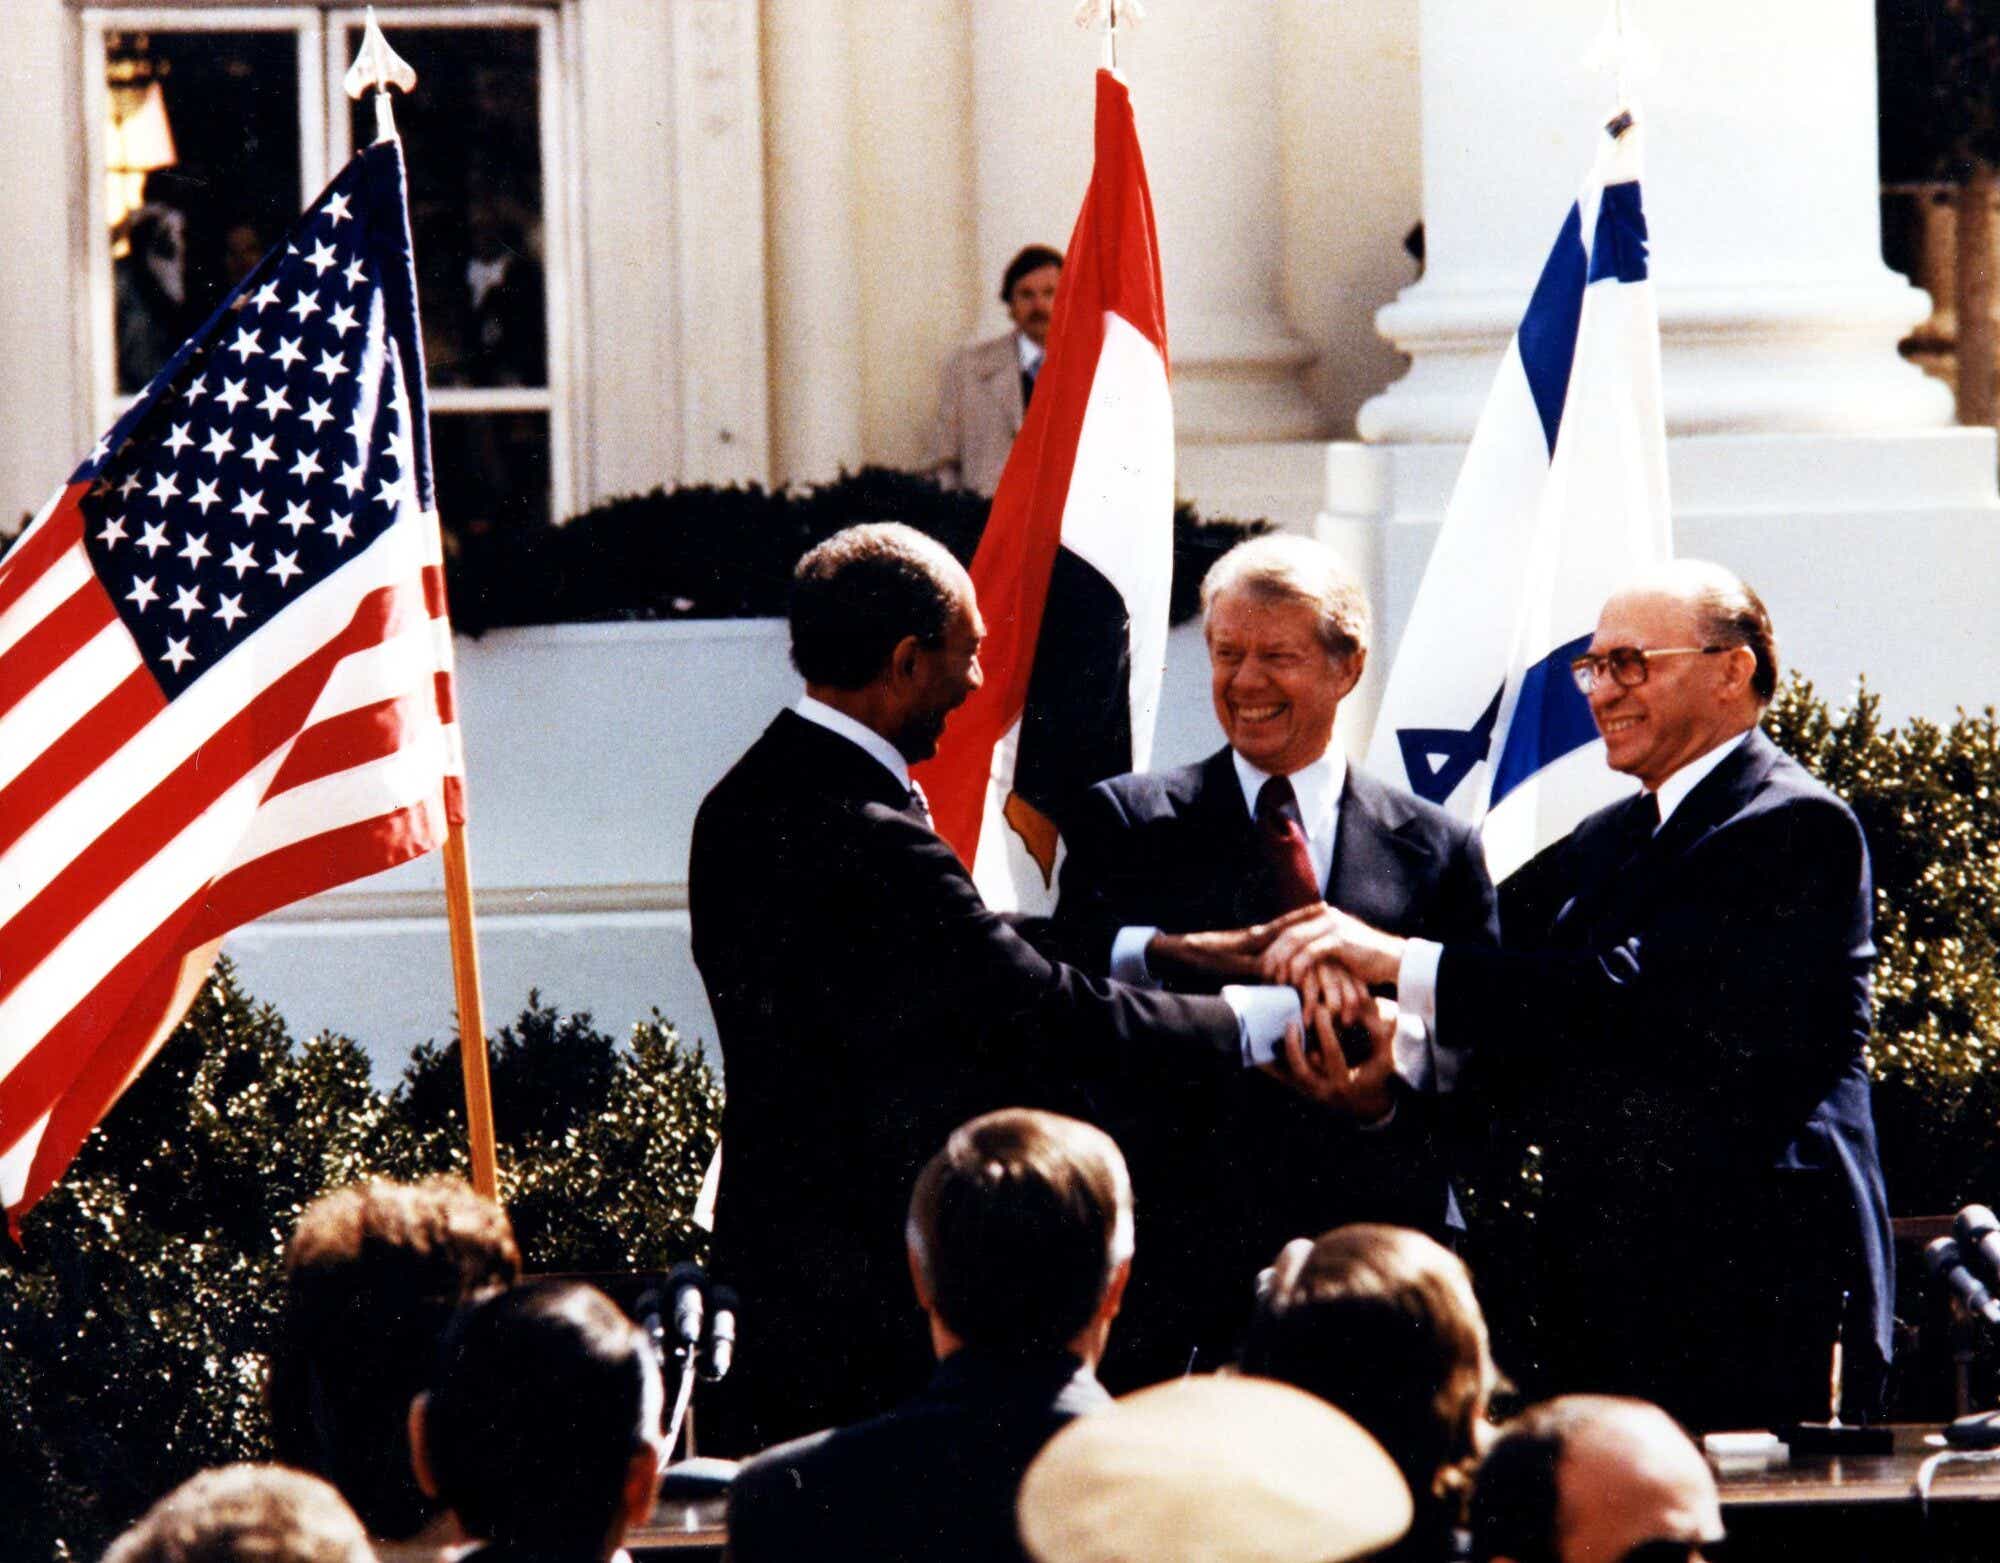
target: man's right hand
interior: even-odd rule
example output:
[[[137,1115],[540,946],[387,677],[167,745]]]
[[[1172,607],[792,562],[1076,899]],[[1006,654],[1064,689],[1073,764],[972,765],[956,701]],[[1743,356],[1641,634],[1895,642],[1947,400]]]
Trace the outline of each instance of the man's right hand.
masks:
[[[1272,920],[1242,929],[1181,934],[1157,932],[1146,946],[1146,966],[1157,975],[1176,973],[1226,981],[1260,981],[1260,957],[1282,933],[1325,910],[1322,903],[1313,903]]]

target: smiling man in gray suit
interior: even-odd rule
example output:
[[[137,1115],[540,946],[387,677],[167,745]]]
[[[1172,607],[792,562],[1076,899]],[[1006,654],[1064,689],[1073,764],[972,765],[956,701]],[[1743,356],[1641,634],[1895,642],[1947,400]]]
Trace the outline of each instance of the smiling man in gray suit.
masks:
[[[1351,767],[1332,741],[1337,710],[1364,671],[1372,625],[1365,591],[1334,552],[1309,538],[1280,534],[1249,540],[1215,564],[1202,588],[1215,713],[1229,743],[1204,761],[1171,771],[1121,776],[1096,786],[1060,821],[1067,852],[1055,925],[1066,959],[1132,981],[1200,991],[1227,979],[1226,937],[1201,930],[1239,929],[1324,903],[1403,931],[1490,945],[1498,940],[1494,893],[1476,835],[1439,809]],[[1406,1088],[1436,1086],[1439,1041],[1412,1021],[1399,1030],[1396,1045],[1356,1073],[1367,1099],[1349,1103],[1355,1123],[1316,1110],[1254,1071],[1099,1081],[1100,1116],[1126,1149],[1140,1196],[1140,1234],[1146,1260],[1135,1272],[1125,1334],[1134,1372],[1180,1372],[1192,1351],[1208,1362],[1229,1349],[1249,1315],[1251,1276],[1285,1241],[1353,1221],[1391,1222],[1444,1236],[1457,1219],[1434,1130],[1435,1100]]]

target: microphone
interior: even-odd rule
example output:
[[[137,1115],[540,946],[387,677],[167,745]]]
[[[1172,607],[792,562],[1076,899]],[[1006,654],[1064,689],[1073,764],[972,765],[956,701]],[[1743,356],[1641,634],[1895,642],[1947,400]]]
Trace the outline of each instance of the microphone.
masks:
[[[725,1286],[716,1286],[711,1290],[709,1332],[702,1362],[701,1376],[705,1381],[714,1382],[726,1376],[733,1364],[733,1355],[736,1343],[738,1300],[733,1290]]]
[[[2000,1302],[1966,1266],[1958,1243],[1951,1237],[1940,1237],[1926,1246],[1924,1253],[1926,1267],[1933,1276],[1945,1283],[1968,1311],[1993,1325],[2000,1325]]]
[[[1982,1204],[1970,1204],[1959,1211],[1954,1219],[1953,1235],[1963,1251],[1972,1254],[1989,1276],[2000,1282],[2000,1220],[1991,1208]]]
[[[691,1352],[700,1345],[704,1331],[705,1291],[708,1283],[704,1272],[694,1264],[682,1263],[673,1267],[667,1278],[675,1340],[680,1351]]]

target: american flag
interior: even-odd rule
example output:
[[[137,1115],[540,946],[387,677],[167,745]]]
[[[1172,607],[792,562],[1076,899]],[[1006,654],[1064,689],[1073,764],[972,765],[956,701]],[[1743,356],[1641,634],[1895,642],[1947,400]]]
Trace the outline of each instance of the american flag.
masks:
[[[389,140],[361,152],[104,436],[0,563],[0,1199],[11,1222],[53,1184],[87,1135],[179,1020],[226,932],[274,908],[435,849],[463,814],[463,759],[456,722],[401,147]]]

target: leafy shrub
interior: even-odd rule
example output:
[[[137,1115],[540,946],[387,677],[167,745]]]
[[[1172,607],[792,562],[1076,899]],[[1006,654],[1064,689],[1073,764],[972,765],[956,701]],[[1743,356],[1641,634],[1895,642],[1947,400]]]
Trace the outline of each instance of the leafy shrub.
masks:
[[[2000,1201],[2000,734],[1992,708],[1944,726],[1919,718],[1893,730],[1881,726],[1878,698],[1863,687],[1851,707],[1832,710],[1805,680],[1793,679],[1766,717],[1771,736],[1851,804],[1869,840],[1876,892],[1876,1031],[1871,1057],[1883,1157],[1893,1208],[1902,1213],[1944,1213],[1969,1201]]]
[[[246,997],[224,961],[174,1035],[84,1147],[68,1175],[23,1221],[23,1249],[0,1272],[0,1524],[7,1557],[88,1557],[160,1494],[209,1464],[269,1456],[260,1355],[272,1332],[283,1244],[303,1206],[320,1193],[372,1172],[399,1178],[465,1168],[458,1044],[420,1049],[394,1092],[374,1088],[363,1051],[342,1038],[293,1041],[275,1011]],[[702,1252],[689,1216],[716,1141],[720,1093],[707,1064],[655,1016],[623,1048],[580,1015],[562,1016],[531,995],[529,1009],[492,1044],[503,1191],[530,1269],[660,1268]]]
[[[988,500],[968,493],[943,491],[928,477],[881,468],[868,468],[814,488],[768,490],[758,486],[689,486],[607,501],[557,527],[499,529],[456,537],[447,572],[454,622],[459,631],[476,635],[501,626],[583,621],[782,616],[792,569],[804,552],[848,525],[871,520],[898,520],[932,536],[969,563],[985,524]],[[1199,581],[1215,558],[1239,541],[1267,529],[1265,522],[1202,521],[1187,503],[1176,506],[1172,618],[1177,624],[1194,615]]]

